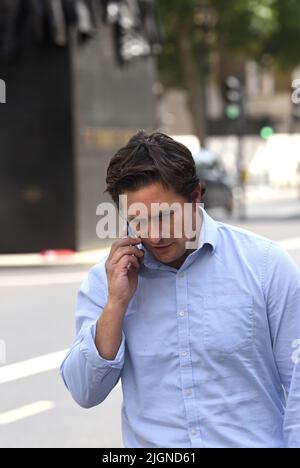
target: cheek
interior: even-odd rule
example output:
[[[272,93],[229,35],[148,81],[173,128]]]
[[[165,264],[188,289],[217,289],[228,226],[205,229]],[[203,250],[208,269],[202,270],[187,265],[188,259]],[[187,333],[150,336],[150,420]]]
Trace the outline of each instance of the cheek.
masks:
[[[179,253],[184,253],[186,249],[185,244],[185,240],[178,239],[175,241],[174,248]]]

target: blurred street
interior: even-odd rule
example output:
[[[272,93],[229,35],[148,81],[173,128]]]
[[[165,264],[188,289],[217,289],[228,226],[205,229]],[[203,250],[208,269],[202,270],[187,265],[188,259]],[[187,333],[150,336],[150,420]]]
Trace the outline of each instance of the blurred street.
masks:
[[[57,368],[66,350],[72,342],[74,325],[74,309],[77,289],[88,268],[80,267],[52,267],[39,268],[5,269],[0,270],[1,307],[0,318],[1,339],[7,343],[7,362],[5,366],[0,366],[0,384],[1,388],[0,411],[0,447],[122,447],[120,420],[120,411],[122,396],[120,385],[116,388],[105,402],[96,409],[84,410],[78,407],[71,399],[64,387]],[[296,191],[280,192],[275,193],[264,188],[248,193],[248,220],[242,223],[237,220],[235,214],[230,218],[225,218],[222,212],[213,209],[210,214],[219,220],[240,226],[280,242],[300,266],[300,203],[297,199]]]
[[[117,0],[0,0],[0,395],[0,448],[41,448],[71,447],[122,448],[121,417],[122,389],[119,383],[99,407],[85,411],[73,401],[59,374],[59,368],[75,337],[75,305],[78,289],[88,272],[110,249],[111,239],[124,235],[115,234],[121,218],[131,230],[130,217],[122,212],[119,195],[141,196],[141,200],[181,199],[202,201],[207,212],[217,221],[237,226],[278,242],[300,266],[300,64],[299,60],[300,2],[293,0],[231,0],[230,7],[222,0]],[[98,378],[110,380],[114,373],[102,374],[104,367],[89,367],[89,353],[82,369],[74,353],[69,361],[71,370],[65,376],[72,391],[86,407],[97,401]],[[138,369],[142,365],[141,375],[149,373],[149,366],[139,359],[131,371],[137,378],[127,392],[135,404],[140,399],[152,412],[156,407],[144,403],[157,398],[168,416],[167,403],[172,405],[173,383],[160,391],[152,384],[146,388]],[[120,336],[120,323],[108,315],[98,334],[97,347],[107,355],[116,350],[116,337]],[[114,287],[114,276],[119,280],[119,267],[127,271],[120,257],[116,263],[112,258],[109,278],[111,303],[118,306],[129,302],[129,287],[123,282]],[[149,239],[148,250],[159,253],[158,258],[170,265],[182,264],[185,258],[178,253],[171,258],[173,247],[184,253],[184,239],[159,245],[152,244]],[[226,447],[234,443],[236,402],[231,408],[229,401],[220,432]],[[234,280],[244,288],[249,256],[242,258],[244,244],[232,257],[229,243],[222,248],[228,259],[238,258]],[[217,322],[221,338],[225,337],[231,350],[248,343],[252,332],[248,323],[249,337],[232,337],[230,331],[226,333],[218,315],[212,314],[209,319]],[[183,401],[187,409],[193,406],[188,397],[203,407],[204,395],[193,392],[187,371],[182,379]],[[283,273],[274,289],[280,293],[274,304],[283,301],[282,310],[287,308],[281,278],[292,284],[300,279],[292,267]],[[190,433],[191,447],[200,447],[196,405],[183,432]],[[149,305],[150,321],[154,320],[153,309],[159,312],[163,302],[173,299],[168,285],[165,296],[156,294],[161,285],[159,280],[149,288],[153,298],[161,301],[156,308]],[[257,412],[263,421],[252,429],[255,436],[261,431],[265,434],[259,443],[268,444],[266,435],[282,433],[282,427],[269,429],[260,406]],[[181,301],[181,286],[178,290],[179,322],[192,324],[192,302]],[[224,267],[226,298],[219,303],[232,312],[233,307],[224,303],[233,297],[239,312],[246,295],[226,291],[227,269]],[[223,394],[214,393],[214,382],[209,373],[209,408],[220,409],[213,401],[227,401]],[[269,374],[278,370],[276,393],[282,384],[288,394],[286,368],[282,373],[274,364]],[[265,363],[263,379],[272,357],[267,357],[263,335],[261,356],[254,363]],[[188,327],[182,326],[182,359],[187,359]],[[169,427],[159,411],[162,434],[172,427],[172,438],[156,440],[176,441],[173,422]],[[152,183],[168,191],[145,196]],[[272,338],[272,316],[269,323],[258,328]],[[77,313],[84,316],[93,301],[88,293],[88,300]],[[247,426],[252,402],[262,404],[256,394],[248,399]],[[160,432],[148,419],[145,428],[160,438]],[[208,410],[203,415],[212,426],[218,418]],[[145,340],[138,322],[133,321],[143,345]],[[297,432],[299,421],[284,420]],[[243,332],[233,317],[234,330],[241,336]],[[204,274],[202,265],[202,278],[218,278],[212,273]],[[234,424],[227,425],[225,419],[233,414]],[[272,402],[286,404],[280,394]],[[281,275],[274,255],[274,273]],[[148,387],[158,395],[146,398]],[[151,441],[141,428],[142,441]],[[117,251],[133,240],[121,241]],[[242,375],[235,363],[230,370]],[[134,354],[139,346],[134,334]],[[132,396],[141,385],[141,396]],[[275,350],[270,347],[270,352],[279,363]],[[130,327],[127,333],[128,351],[131,331]],[[298,308],[294,307],[293,314],[298,320]],[[238,441],[244,437],[242,429],[237,436]],[[242,391],[235,400],[242,403]],[[191,309],[187,318],[185,302]],[[259,310],[257,318],[266,318]],[[286,364],[279,351],[279,361]],[[294,407],[290,414],[300,414]],[[214,435],[212,444],[220,443]],[[209,286],[201,285],[206,294]],[[247,379],[245,389],[251,388]]]

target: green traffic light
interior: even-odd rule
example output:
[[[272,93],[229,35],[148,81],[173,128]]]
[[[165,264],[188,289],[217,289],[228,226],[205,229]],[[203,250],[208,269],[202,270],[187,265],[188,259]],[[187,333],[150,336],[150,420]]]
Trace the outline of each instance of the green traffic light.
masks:
[[[240,116],[240,110],[239,106],[233,104],[226,106],[226,116],[231,120],[235,120],[239,118]]]
[[[265,126],[267,127],[263,127],[260,132],[261,137],[266,140],[273,136],[274,134],[275,133],[273,128],[269,126]]]

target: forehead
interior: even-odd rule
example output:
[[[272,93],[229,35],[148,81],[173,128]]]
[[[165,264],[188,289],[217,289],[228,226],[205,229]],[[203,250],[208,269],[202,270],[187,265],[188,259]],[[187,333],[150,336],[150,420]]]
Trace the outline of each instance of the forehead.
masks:
[[[143,203],[149,207],[153,203],[161,203],[163,202],[171,204],[175,202],[180,202],[184,203],[184,198],[178,194],[171,188],[164,187],[161,183],[153,183],[139,189],[133,192],[131,191],[126,192],[128,205],[135,203]]]

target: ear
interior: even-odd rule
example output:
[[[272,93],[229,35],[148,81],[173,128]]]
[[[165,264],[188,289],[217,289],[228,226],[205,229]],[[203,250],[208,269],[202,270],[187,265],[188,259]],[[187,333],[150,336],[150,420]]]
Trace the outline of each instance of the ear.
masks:
[[[202,188],[200,182],[197,188],[196,188],[194,192],[194,196],[193,203],[200,203],[202,199]]]

